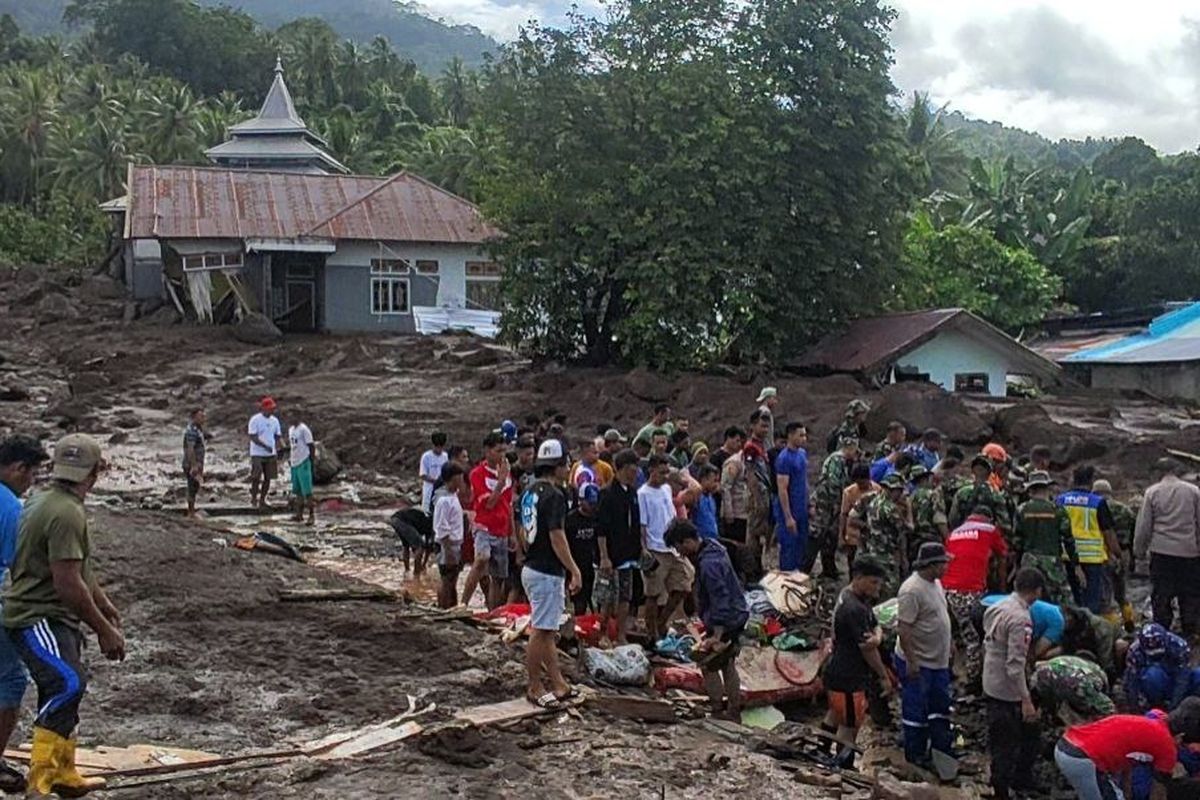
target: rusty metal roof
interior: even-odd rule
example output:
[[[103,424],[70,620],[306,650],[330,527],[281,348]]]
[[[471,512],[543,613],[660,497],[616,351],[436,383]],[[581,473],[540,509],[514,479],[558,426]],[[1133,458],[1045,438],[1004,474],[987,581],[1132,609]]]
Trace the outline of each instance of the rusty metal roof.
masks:
[[[980,318],[961,308],[949,308],[878,316],[854,320],[845,332],[827,337],[819,342],[790,364],[798,369],[870,374],[878,372],[931,339],[941,331],[953,328],[993,342],[997,346],[1008,348],[1016,359],[1033,372],[1047,375],[1059,373],[1057,365],[1039,355]]]
[[[389,178],[364,176],[310,174],[186,166],[134,166],[130,168],[126,238],[192,239],[303,238],[479,244],[499,234],[483,220],[477,206],[419,177],[403,172]]]

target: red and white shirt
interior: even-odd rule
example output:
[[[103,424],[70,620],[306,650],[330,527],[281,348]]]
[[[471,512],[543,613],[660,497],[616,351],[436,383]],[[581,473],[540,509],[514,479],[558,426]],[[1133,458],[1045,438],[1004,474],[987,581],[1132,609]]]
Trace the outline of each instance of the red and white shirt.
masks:
[[[1007,555],[1007,547],[999,529],[985,517],[972,515],[961,525],[949,533],[946,543],[946,550],[952,557],[941,580],[945,590],[967,593],[983,592],[986,588],[989,562],[993,554],[1000,557]]]

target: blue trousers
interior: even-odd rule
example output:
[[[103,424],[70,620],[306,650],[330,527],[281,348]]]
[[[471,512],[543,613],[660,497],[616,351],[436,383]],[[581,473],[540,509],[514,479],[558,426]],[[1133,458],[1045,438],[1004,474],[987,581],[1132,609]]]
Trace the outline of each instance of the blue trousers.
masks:
[[[902,681],[901,710],[905,756],[908,763],[920,763],[928,760],[930,747],[948,754],[952,752],[953,741],[950,724],[951,689],[952,679],[950,668],[934,669],[921,667],[916,675],[908,674]],[[897,654],[893,654],[893,660],[898,675],[907,675],[905,661]]]
[[[1142,670],[1137,679],[1139,693],[1145,697],[1150,708],[1157,708],[1170,711],[1174,706],[1174,699],[1177,683],[1177,675],[1159,664],[1152,664]],[[1183,696],[1200,695],[1200,667],[1190,669],[1187,687]]]
[[[1087,584],[1085,588],[1079,587],[1072,573],[1068,573],[1077,604],[1097,614],[1103,613],[1103,605],[1108,594],[1109,570],[1105,564],[1081,564]]]
[[[788,571],[799,570],[804,562],[809,534],[809,523],[806,508],[801,514],[795,514],[797,528],[794,534],[789,531],[783,520],[782,512],[777,499],[773,503],[776,522],[776,531],[779,544],[779,562],[781,571]]]

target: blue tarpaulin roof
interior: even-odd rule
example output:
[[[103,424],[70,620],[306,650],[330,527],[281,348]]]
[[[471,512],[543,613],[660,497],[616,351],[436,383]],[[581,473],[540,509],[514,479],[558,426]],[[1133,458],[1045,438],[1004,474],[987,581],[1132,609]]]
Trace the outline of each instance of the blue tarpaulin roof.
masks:
[[[1182,362],[1200,360],[1200,303],[1193,303],[1155,318],[1144,330],[1113,342],[1077,352],[1063,359],[1064,363],[1104,364],[1124,364]]]

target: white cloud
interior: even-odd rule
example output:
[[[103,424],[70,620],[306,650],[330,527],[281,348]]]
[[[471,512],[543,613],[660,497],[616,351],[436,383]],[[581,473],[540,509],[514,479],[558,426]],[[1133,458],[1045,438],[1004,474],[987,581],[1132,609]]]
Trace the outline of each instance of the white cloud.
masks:
[[[893,0],[900,14],[892,36],[897,56],[892,78],[901,90],[929,90],[934,100],[969,115],[1039,132],[1052,139],[1136,135],[1166,153],[1196,148],[1200,141],[1200,27],[1200,6],[1183,0],[1145,0],[1139,3],[1096,3],[1083,0],[1006,0],[1003,4],[981,0]]]

